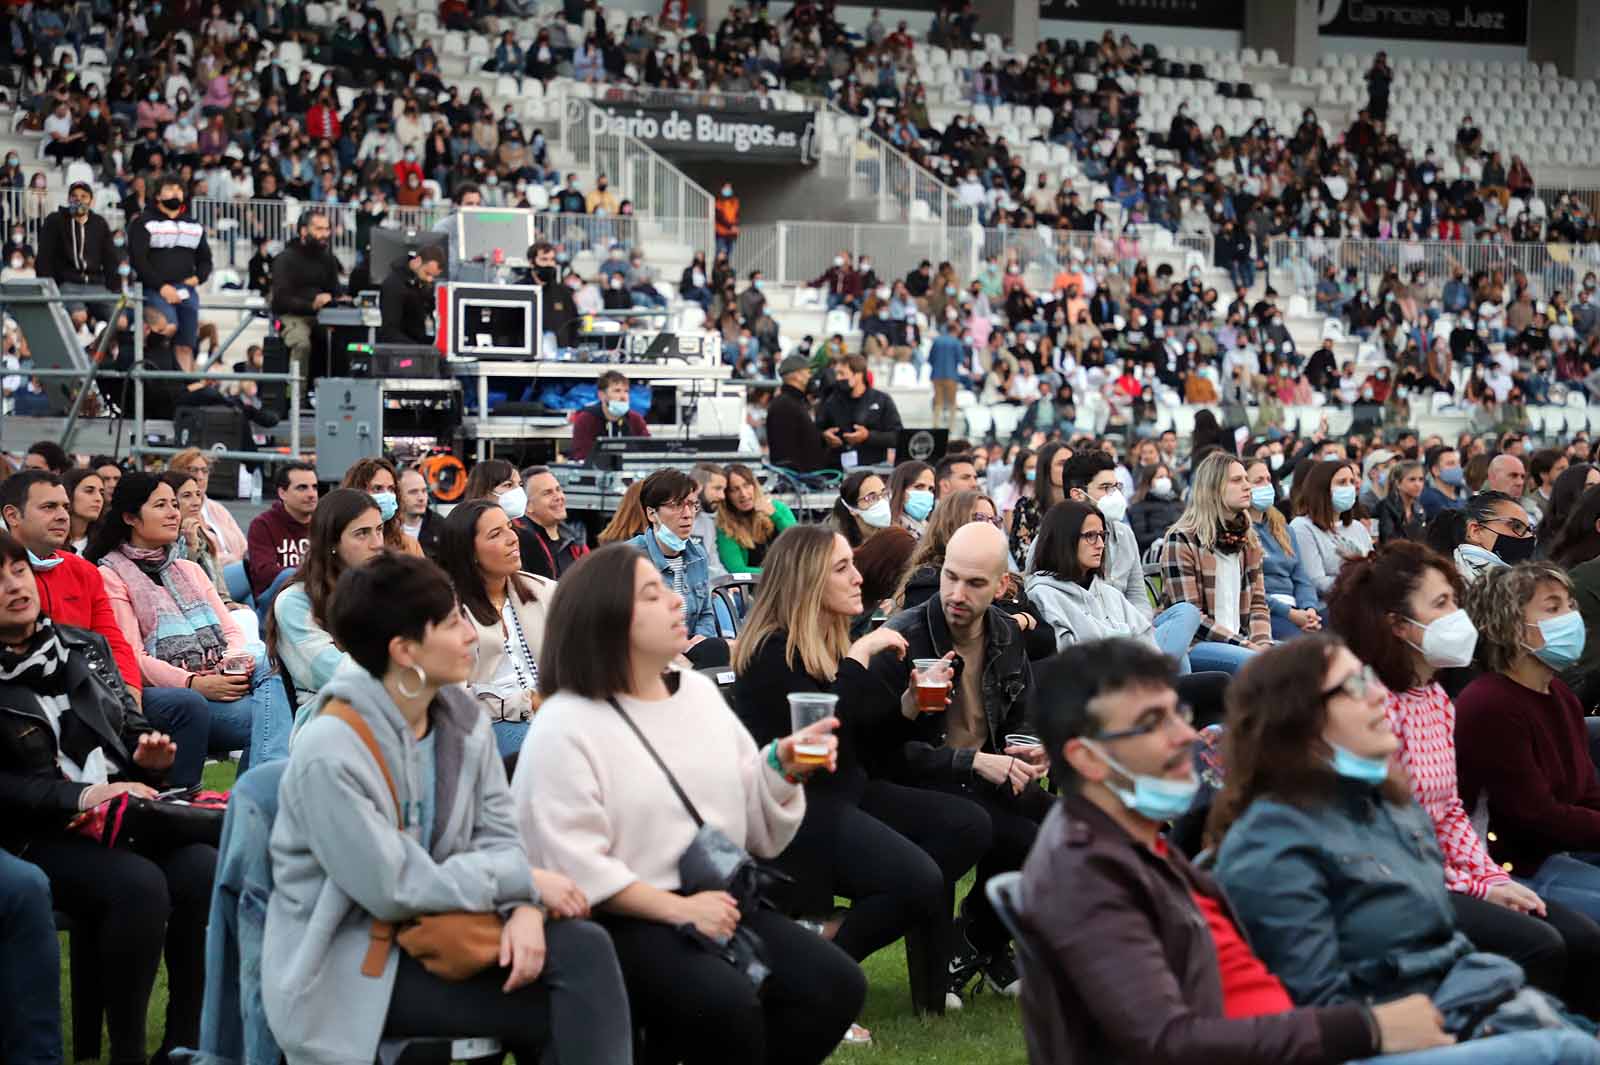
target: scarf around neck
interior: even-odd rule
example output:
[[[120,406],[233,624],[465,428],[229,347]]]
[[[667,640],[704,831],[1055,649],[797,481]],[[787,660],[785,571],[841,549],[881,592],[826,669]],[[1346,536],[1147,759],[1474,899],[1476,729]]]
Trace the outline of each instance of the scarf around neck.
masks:
[[[219,617],[210,605],[208,591],[188,568],[174,565],[178,555],[178,543],[162,548],[141,549],[127,542],[103,557],[99,563],[117,575],[127,587],[146,652],[156,658],[192,672],[213,668],[226,653],[226,641]]]
[[[1236,553],[1246,544],[1250,530],[1249,514],[1243,511],[1232,523],[1220,522],[1213,547],[1214,551],[1227,554]]]
[[[66,660],[66,651],[60,641],[58,633],[48,617],[41,615],[31,636],[21,647],[0,646],[0,681],[17,684],[43,694],[59,694],[64,691],[65,675],[62,668]]]

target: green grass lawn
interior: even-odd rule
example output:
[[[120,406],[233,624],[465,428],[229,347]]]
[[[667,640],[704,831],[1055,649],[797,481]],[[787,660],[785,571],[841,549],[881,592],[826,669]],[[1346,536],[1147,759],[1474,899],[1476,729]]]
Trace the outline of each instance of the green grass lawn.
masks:
[[[869,1047],[842,1047],[830,1060],[835,1063],[870,1062],[876,1065],[970,1065],[1025,1065],[1026,1055],[1016,1001],[987,993],[969,994],[965,1008],[941,1018],[916,1018],[911,1012],[903,945],[898,944],[869,958],[864,966],[869,982],[869,993],[861,1023],[873,1031],[874,1043]],[[165,967],[158,974],[148,1014],[148,1041],[151,1054],[160,1048],[167,994]],[[63,1024],[68,1061],[72,1060],[68,947],[64,936],[61,945]],[[207,765],[203,783],[207,789],[226,790],[232,785],[234,771],[231,763]],[[964,895],[971,879],[957,895]]]

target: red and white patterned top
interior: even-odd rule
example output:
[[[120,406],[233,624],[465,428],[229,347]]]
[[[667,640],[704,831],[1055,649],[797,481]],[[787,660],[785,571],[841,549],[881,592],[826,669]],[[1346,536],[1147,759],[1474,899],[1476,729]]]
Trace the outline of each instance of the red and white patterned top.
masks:
[[[1413,794],[1432,821],[1444,861],[1445,882],[1448,890],[1483,899],[1490,888],[1512,878],[1493,861],[1465,810],[1459,794],[1454,733],[1456,713],[1453,703],[1438,682],[1426,687],[1391,693],[1385,705],[1388,722],[1400,741],[1399,758],[1410,779]]]

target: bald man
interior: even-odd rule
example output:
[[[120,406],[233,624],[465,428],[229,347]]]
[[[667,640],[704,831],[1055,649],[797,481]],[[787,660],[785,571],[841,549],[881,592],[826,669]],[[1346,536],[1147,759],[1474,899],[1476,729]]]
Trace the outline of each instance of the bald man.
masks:
[[[1030,732],[1025,715],[1034,684],[1023,631],[1035,621],[1025,615],[1010,615],[994,604],[1007,574],[1007,542],[1003,531],[984,521],[962,526],[950,539],[940,573],[939,595],[894,616],[886,624],[906,637],[908,648],[903,659],[884,653],[873,659],[872,670],[893,691],[906,691],[915,659],[950,658],[957,663],[956,683],[946,710],[921,714],[911,698],[902,699],[907,739],[889,751],[891,774],[902,783],[963,796],[981,805],[993,824],[992,844],[977,866],[975,884],[961,907],[950,991],[959,996],[976,977],[1001,993],[1016,994],[1018,981],[1007,934],[989,905],[983,890],[990,876],[1020,867],[1052,802],[1038,782],[1047,767],[1043,749],[1029,742],[1012,742]]]
[[[1503,492],[1514,500],[1520,500],[1524,494],[1526,483],[1526,472],[1522,460],[1514,455],[1503,453],[1495,457],[1490,463],[1485,484],[1485,489]]]

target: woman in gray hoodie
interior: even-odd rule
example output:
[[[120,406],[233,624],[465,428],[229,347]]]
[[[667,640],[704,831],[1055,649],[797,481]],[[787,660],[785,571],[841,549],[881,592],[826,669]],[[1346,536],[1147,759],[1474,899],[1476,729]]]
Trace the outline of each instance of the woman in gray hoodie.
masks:
[[[268,906],[261,967],[263,1001],[272,1031],[291,1065],[371,1065],[382,1038],[461,1036],[497,1038],[524,1063],[536,1061],[547,1043],[564,1065],[610,1065],[632,1061],[629,1009],[616,957],[607,933],[582,918],[588,905],[569,879],[529,868],[488,718],[461,686],[474,666],[476,635],[441,569],[422,559],[388,552],[342,575],[332,597],[329,628],[350,659],[323,688],[298,736],[282,784],[270,845],[274,883]],[[437,978],[397,946],[389,945],[374,976],[365,974],[375,920],[400,924],[426,914],[496,911],[504,920],[497,965],[460,983]],[[370,729],[386,765],[381,767],[354,726],[337,717],[339,703],[349,706]]]

